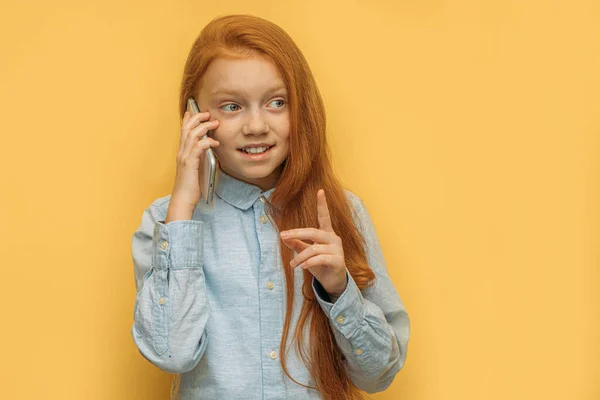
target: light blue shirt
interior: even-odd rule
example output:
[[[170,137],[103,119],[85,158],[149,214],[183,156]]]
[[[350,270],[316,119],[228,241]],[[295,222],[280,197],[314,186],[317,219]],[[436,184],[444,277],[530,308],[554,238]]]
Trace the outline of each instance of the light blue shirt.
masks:
[[[155,200],[143,213],[141,223],[132,238],[132,254],[137,292],[134,308],[134,321],[131,331],[135,344],[144,357],[163,371],[179,374],[173,382],[172,395],[174,399],[323,399],[317,391],[300,386],[287,377],[280,365],[279,354],[286,307],[284,273],[279,248],[279,231],[265,213],[265,203],[275,189],[265,190],[234,178],[220,170],[213,205],[198,204],[191,220],[165,221],[171,195]],[[381,391],[388,387],[405,362],[410,329],[407,311],[389,276],[380,245],[369,214],[361,199],[345,188],[354,211],[354,221],[366,238],[367,259],[376,276],[375,284],[360,291],[347,270],[348,286],[334,304],[314,276],[312,286],[322,310],[329,318],[336,342],[345,356],[346,369],[355,386],[369,393]],[[288,371],[297,381],[310,386],[316,386],[294,347],[290,345],[287,360]],[[302,303],[303,269],[295,268],[295,293],[292,323],[288,343],[290,343]]]

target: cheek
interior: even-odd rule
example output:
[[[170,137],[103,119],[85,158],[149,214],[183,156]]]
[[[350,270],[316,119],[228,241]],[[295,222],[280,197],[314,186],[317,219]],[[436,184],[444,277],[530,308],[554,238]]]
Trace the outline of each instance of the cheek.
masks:
[[[289,135],[289,131],[286,130],[284,134],[281,135],[279,139],[282,144],[287,148],[289,147],[290,139]]]
[[[288,112],[286,113],[285,113],[280,122],[282,131],[289,133],[290,125],[289,112]]]
[[[289,142],[287,135],[284,139],[284,137],[280,137],[278,142],[279,152],[278,151],[279,156],[285,159],[288,157],[290,149],[289,148],[290,145]]]
[[[280,141],[284,141],[288,140],[290,132],[290,127],[289,120],[287,117],[274,121],[271,127],[272,127]]]
[[[216,140],[220,142],[220,147],[227,146],[232,142],[232,135],[230,127],[225,124],[221,122],[218,128],[214,131],[209,136]]]

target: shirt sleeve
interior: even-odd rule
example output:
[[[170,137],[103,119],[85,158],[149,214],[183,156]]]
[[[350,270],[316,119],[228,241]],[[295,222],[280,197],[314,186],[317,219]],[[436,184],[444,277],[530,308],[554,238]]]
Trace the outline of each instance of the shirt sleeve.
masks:
[[[140,352],[146,359],[164,371],[171,373],[183,373],[192,370],[199,362],[207,346],[207,339],[205,329],[210,312],[206,295],[204,274],[202,266],[203,256],[203,221],[191,220],[181,220],[164,223],[166,212],[162,212],[154,202],[144,211],[140,225],[132,236],[132,252],[136,289],[136,297],[134,307],[134,321],[131,331],[134,341]]]
[[[312,286],[321,308],[329,318],[335,340],[345,357],[346,369],[350,378],[358,388],[368,393],[380,392],[387,388],[405,363],[410,332],[409,316],[403,303],[389,276],[379,241],[369,214],[361,199],[355,198],[355,222],[366,238],[366,253],[368,263],[376,275],[374,285],[360,290],[350,274],[346,269],[348,283],[344,292],[332,302],[322,285],[313,277]]]

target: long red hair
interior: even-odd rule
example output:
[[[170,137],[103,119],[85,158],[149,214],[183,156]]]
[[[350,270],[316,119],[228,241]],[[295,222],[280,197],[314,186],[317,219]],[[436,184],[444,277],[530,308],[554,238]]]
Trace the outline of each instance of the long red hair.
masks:
[[[333,172],[329,147],[326,138],[326,121],[324,104],[309,66],[300,50],[284,30],[270,21],[250,15],[230,15],[216,18],[206,25],[192,46],[185,66],[181,85],[179,111],[182,118],[186,110],[187,98],[197,93],[200,80],[211,62],[219,57],[240,58],[259,55],[274,63],[282,76],[288,90],[290,113],[289,155],[284,164],[280,178],[267,206],[267,211],[272,217],[280,231],[302,227],[318,227],[316,193],[321,187],[325,191],[334,231],[341,237],[347,268],[359,288],[365,288],[374,280],[375,275],[367,263],[364,247],[364,238],[353,223],[352,210],[343,188]],[[308,270],[304,270],[303,295],[304,300],[293,337],[298,353],[312,376],[317,389],[326,400],[363,399],[360,390],[353,385],[345,370],[343,355],[335,341],[328,318],[319,306],[311,286],[312,276]],[[309,387],[291,377],[286,367],[286,345],[290,328],[294,294],[294,270],[287,267],[293,256],[292,251],[280,241],[280,248],[286,283],[286,312],[283,333],[281,340],[280,362],[287,376],[299,385]],[[304,347],[304,325],[310,321],[308,348]]]

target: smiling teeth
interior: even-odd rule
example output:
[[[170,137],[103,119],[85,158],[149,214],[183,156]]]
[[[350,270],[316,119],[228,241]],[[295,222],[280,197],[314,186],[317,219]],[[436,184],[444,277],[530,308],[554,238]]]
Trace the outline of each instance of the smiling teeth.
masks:
[[[250,148],[242,149],[243,151],[247,153],[254,154],[262,153],[269,149],[269,147],[254,147]]]

